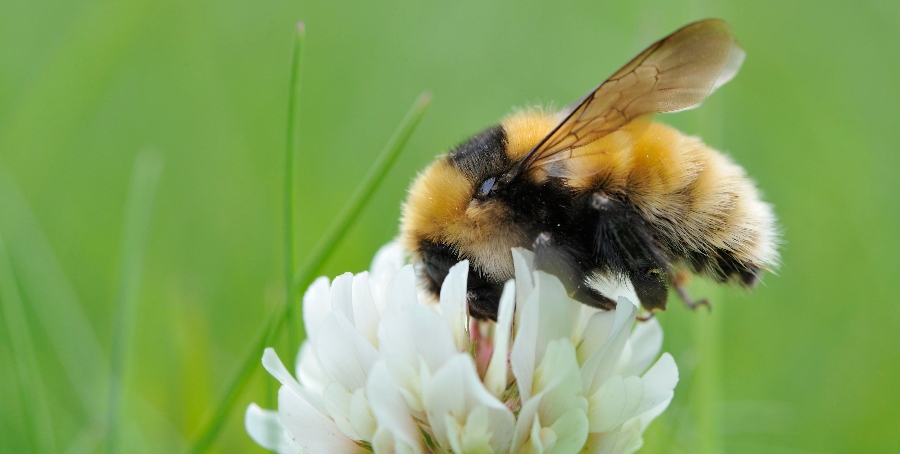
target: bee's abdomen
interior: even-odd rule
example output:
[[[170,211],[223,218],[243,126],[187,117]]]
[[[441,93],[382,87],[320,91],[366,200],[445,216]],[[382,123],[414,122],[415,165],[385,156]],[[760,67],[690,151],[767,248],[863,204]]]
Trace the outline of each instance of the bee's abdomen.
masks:
[[[769,205],[761,201],[758,191],[743,169],[722,154],[702,143],[699,139],[687,136],[666,125],[653,123],[631,148],[617,151],[597,175],[591,178],[590,186],[579,188],[583,192],[603,192],[624,200],[639,214],[671,261],[721,280],[736,279],[745,284],[752,284],[760,267],[773,265],[777,263],[775,219]]]

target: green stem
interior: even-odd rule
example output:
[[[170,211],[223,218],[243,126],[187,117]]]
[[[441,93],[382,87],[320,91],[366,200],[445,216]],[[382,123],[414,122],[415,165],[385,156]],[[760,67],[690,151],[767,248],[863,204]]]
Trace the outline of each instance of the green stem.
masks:
[[[0,224],[19,293],[28,310],[28,314],[33,316],[54,357],[58,359],[63,372],[62,376],[72,390],[72,396],[77,402],[79,418],[73,420],[73,424],[80,425],[83,433],[89,433],[98,440],[105,436],[107,430],[110,357],[101,346],[82,304],[76,295],[27,201],[17,187],[11,175],[0,165]],[[166,438],[179,441],[184,437],[167,422],[165,417],[140,394],[129,391],[127,399],[140,407],[143,421],[153,421],[154,427],[164,428]],[[142,439],[146,434],[146,427],[131,425],[127,431],[129,439]],[[59,447],[66,452],[75,452],[66,447]]]
[[[122,254],[117,299],[115,308],[110,369],[108,421],[107,432],[107,444],[108,452],[113,453],[117,452],[118,433],[123,411],[122,406],[123,382],[127,366],[126,361],[138,305],[140,285],[145,243],[148,233],[154,195],[162,168],[162,157],[157,151],[143,151],[135,160],[131,189],[127,205],[122,244]]]
[[[699,438],[697,448],[699,454],[714,454],[722,451],[720,417],[719,412],[721,373],[720,324],[727,303],[722,302],[724,293],[710,285],[703,285],[699,291],[713,303],[714,310],[710,313],[698,313],[695,323],[695,341],[698,353],[698,364],[695,392],[694,408]],[[720,97],[713,97],[706,100],[703,107],[697,110],[696,117],[699,132],[706,143],[714,145],[721,144],[722,128],[721,120],[723,112]]]
[[[299,142],[297,120],[299,116],[300,76],[302,46],[305,34],[305,26],[303,22],[299,22],[295,30],[291,66],[291,70],[288,100],[287,131],[285,155],[284,200],[284,280],[287,309],[286,322],[287,326],[288,350],[292,351],[297,347],[299,342],[298,327],[295,320],[295,314],[297,303],[293,277],[296,271],[295,214],[295,156]]]
[[[694,401],[696,420],[696,425],[699,437],[697,448],[697,452],[703,454],[710,454],[721,452],[721,433],[720,420],[718,412],[719,407],[720,359],[720,317],[721,307],[717,307],[714,313],[698,313],[695,325],[695,341],[699,355],[699,362],[696,374]]]
[[[9,341],[17,371],[23,415],[22,419],[27,428],[31,441],[33,452],[56,452],[54,433],[47,398],[41,377],[32,336],[25,313],[25,308],[19,291],[18,283],[3,239],[0,235],[0,309],[6,324]]]
[[[297,288],[303,288],[310,283],[312,274],[318,271],[318,267],[332,253],[334,248],[361,212],[364,206],[374,193],[374,189],[379,185],[405,145],[421,119],[431,100],[430,94],[422,93],[407,114],[400,126],[395,132],[360,185],[356,189],[331,225],[323,238],[316,245],[310,255],[309,261],[317,264],[315,269],[303,270],[297,275]]]
[[[384,178],[391,165],[405,146],[424,114],[430,102],[430,95],[423,93],[413,105],[370,171],[351,197],[327,232],[304,262],[294,280],[295,288],[301,288],[310,282],[329,256],[337,243],[356,218],[362,207]],[[284,304],[272,312],[254,338],[235,372],[229,381],[229,385],[194,445],[190,449],[191,454],[205,452],[213,443],[241,392],[254,372],[265,347],[287,319],[288,305]]]

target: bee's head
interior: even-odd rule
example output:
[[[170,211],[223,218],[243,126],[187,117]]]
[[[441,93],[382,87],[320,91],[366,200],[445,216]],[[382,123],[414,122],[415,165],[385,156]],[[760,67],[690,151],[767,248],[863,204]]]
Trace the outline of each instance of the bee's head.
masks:
[[[470,282],[476,276],[501,284],[515,275],[510,248],[530,245],[531,240],[518,223],[507,193],[505,177],[515,165],[552,125],[552,119],[538,112],[519,113],[497,126],[482,132],[449,153],[440,157],[420,174],[410,188],[409,196],[403,208],[401,235],[403,244],[416,261],[421,260],[424,273],[430,288],[436,295],[451,265],[467,258],[470,262]],[[530,132],[534,127],[537,122],[539,131]]]

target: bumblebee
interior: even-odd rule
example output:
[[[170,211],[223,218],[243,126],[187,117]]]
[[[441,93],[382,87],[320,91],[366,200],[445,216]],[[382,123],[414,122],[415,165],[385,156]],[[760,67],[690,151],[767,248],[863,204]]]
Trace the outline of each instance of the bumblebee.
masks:
[[[467,291],[470,316],[482,319],[496,319],[502,284],[515,276],[510,248],[523,247],[534,251],[536,267],[558,276],[574,299],[593,307],[612,310],[616,303],[596,289],[598,277],[611,277],[630,280],[643,308],[651,312],[665,309],[670,286],[691,308],[706,302],[691,299],[684,287],[690,273],[749,287],[755,286],[764,270],[778,263],[777,238],[774,213],[740,165],[697,139],[651,119],[654,114],[690,109],[735,76],[746,55],[733,38],[731,27],[723,20],[709,19],[687,25],[647,48],[584,98],[559,112],[529,108],[515,113],[438,158],[415,179],[402,210],[401,241],[419,267],[425,287],[436,296],[451,266],[467,258],[471,267]]]

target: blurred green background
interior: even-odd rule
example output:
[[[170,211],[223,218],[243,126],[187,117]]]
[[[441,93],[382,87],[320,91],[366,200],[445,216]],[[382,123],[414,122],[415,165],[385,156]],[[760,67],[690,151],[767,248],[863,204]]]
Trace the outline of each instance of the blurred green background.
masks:
[[[693,291],[714,299],[713,313],[691,313],[676,302],[660,319],[683,377],[672,406],[647,432],[647,452],[900,452],[900,305],[896,304],[900,266],[900,152],[900,114],[900,2],[703,1],[415,2],[268,2],[140,0],[6,0],[0,20],[0,294],[7,309],[0,313],[0,452],[95,452],[105,448],[108,376],[116,302],[135,280],[119,263],[130,253],[122,239],[134,163],[141,150],[155,149],[164,160],[143,253],[135,328],[126,344],[121,452],[176,452],[190,445],[253,336],[282,294],[282,188],[290,49],[295,22],[307,22],[300,121],[301,157],[297,165],[298,254],[301,260],[328,226],[422,89],[430,90],[435,100],[400,159],[325,268],[328,275],[365,269],[374,251],[396,234],[399,204],[413,175],[436,155],[520,106],[551,102],[561,106],[585,93],[648,44],[692,20],[715,15],[731,22],[748,55],[740,75],[697,110],[660,117],[733,156],[755,179],[775,208],[784,232],[783,267],[753,293],[699,283]],[[244,433],[243,410],[252,400],[270,408],[275,382],[258,368],[213,448],[222,452],[261,452]],[[293,355],[280,345],[280,354],[288,363]]]

